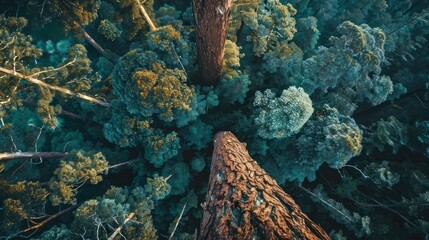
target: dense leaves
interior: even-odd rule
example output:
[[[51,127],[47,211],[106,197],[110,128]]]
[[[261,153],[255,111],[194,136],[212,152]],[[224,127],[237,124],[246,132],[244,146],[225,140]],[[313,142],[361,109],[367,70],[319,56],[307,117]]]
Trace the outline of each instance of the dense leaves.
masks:
[[[304,210],[335,239],[423,239],[429,235],[428,187],[429,127],[429,64],[427,43],[429,36],[429,2],[403,0],[327,0],[313,1],[283,0],[233,0],[219,85],[209,87],[200,85],[194,23],[191,1],[151,1],[126,0],[78,1],[58,0],[0,1],[0,153],[62,153],[62,158],[35,157],[0,160],[0,238],[28,237],[34,239],[108,239],[111,235],[115,239],[153,239],[170,234],[182,209],[187,204],[175,233],[176,239],[191,239],[200,221],[210,168],[213,135],[218,131],[232,131],[247,147],[253,158],[293,196]],[[71,206],[75,210],[62,213]],[[148,17],[156,27],[149,26]]]

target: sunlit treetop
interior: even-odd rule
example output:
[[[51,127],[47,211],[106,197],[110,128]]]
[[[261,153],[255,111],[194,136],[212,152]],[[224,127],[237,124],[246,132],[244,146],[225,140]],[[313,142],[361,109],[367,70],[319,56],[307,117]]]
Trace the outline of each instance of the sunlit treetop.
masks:
[[[124,18],[126,22],[125,24],[131,28],[127,31],[128,39],[132,39],[144,29],[148,26],[144,16],[142,16],[140,8],[140,3],[144,8],[152,20],[154,19],[154,12],[153,5],[154,1],[152,0],[143,1],[139,0],[118,0],[119,6],[127,12],[126,16]]]
[[[86,26],[98,17],[97,13],[100,6],[100,1],[94,0],[79,0],[75,1],[65,0],[49,0],[47,3],[49,7],[49,11],[55,14],[60,14],[67,31],[71,31],[77,35],[81,34],[82,27]]]
[[[157,54],[153,52],[137,49],[131,51],[121,58],[113,73],[113,86],[116,93],[125,103],[129,112],[133,114],[141,115],[147,117],[151,116],[156,113],[162,120],[167,121],[173,120],[175,111],[191,111],[190,105],[194,94],[194,87],[186,85],[186,74],[181,70],[167,68],[164,62],[160,61]]]

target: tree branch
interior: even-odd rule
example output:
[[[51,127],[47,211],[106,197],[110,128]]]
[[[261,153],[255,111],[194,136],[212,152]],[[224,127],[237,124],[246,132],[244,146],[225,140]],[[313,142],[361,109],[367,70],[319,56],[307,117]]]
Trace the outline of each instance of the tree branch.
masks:
[[[113,240],[117,234],[121,231],[124,225],[135,216],[136,213],[135,212],[131,212],[128,216],[124,221],[123,224],[118,227],[108,239],[109,240]]]
[[[55,214],[50,216],[50,217],[39,223],[33,226],[23,230],[16,235],[28,232],[32,230],[33,230],[37,229],[45,225],[51,221],[59,217],[65,213],[75,209],[80,205],[76,205],[71,207],[70,207],[59,212]]]
[[[0,160],[8,160],[20,158],[40,158],[38,157],[45,158],[56,158],[63,157],[67,156],[68,153],[64,152],[13,152],[11,153],[0,153]]]
[[[42,87],[45,87],[52,90],[61,92],[68,95],[83,99],[90,102],[106,107],[110,107],[110,104],[104,101],[99,100],[95,98],[79,93],[76,93],[68,89],[48,84],[38,79],[16,72],[13,71],[2,67],[0,67],[0,72],[19,78],[23,79],[31,83],[36,84]]]
[[[139,7],[139,9],[141,13],[144,17],[148,24],[149,25],[150,31],[154,31],[158,29],[157,28],[150,18],[142,4],[141,5],[140,0],[135,0],[136,3]]]
[[[179,216],[179,218],[178,218],[174,228],[168,239],[168,240],[172,240],[176,230],[177,230],[178,225],[182,217],[187,204],[188,203],[185,203]]]

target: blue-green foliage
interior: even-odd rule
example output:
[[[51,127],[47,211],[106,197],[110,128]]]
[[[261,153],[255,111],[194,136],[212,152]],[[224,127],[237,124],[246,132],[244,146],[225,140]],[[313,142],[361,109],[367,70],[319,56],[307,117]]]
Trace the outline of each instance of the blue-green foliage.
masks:
[[[332,168],[341,168],[353,157],[359,154],[361,150],[361,141],[362,135],[361,131],[352,118],[342,115],[334,108],[325,105],[323,108],[317,110],[313,116],[304,126],[298,135],[294,136],[288,142],[282,142],[277,140],[273,148],[275,165],[273,162],[265,163],[263,166],[278,179],[277,180],[282,183],[286,180],[297,180],[302,181],[306,178],[311,181],[316,179],[315,173],[320,166],[325,162]]]
[[[341,38],[332,36],[329,40],[331,44],[329,48],[322,46],[319,47],[315,55],[303,62],[301,67],[291,69],[297,72],[291,74],[287,72],[291,77],[287,79],[291,84],[303,87],[308,94],[313,94],[317,90],[316,97],[327,100],[329,104],[335,107],[343,113],[348,115],[354,112],[359,102],[366,101],[373,105],[376,105],[386,100],[387,96],[393,91],[393,85],[389,77],[381,75],[381,65],[385,61],[384,51],[385,35],[379,28],[372,28],[365,24],[359,26],[352,23],[353,22],[345,21],[336,28],[342,34]]]
[[[157,168],[161,167],[166,161],[172,158],[178,154],[180,149],[179,140],[176,132],[172,132],[167,134],[163,134],[161,130],[158,129],[152,132],[151,132],[145,137],[144,142],[144,148],[145,150],[144,157]]]
[[[144,136],[146,136],[148,131],[149,121],[141,117],[135,116],[131,116],[126,109],[125,105],[117,100],[112,103],[112,115],[109,120],[104,125],[103,131],[104,135],[109,141],[117,143],[120,147],[132,147],[138,144],[143,142]]]
[[[235,76],[230,79],[222,78],[219,83],[216,89],[217,94],[221,99],[227,103],[233,104],[234,103],[239,103],[243,104],[245,100],[247,92],[249,91],[249,86],[251,82],[248,75],[244,74],[240,74]]]
[[[311,116],[314,109],[313,109],[311,100],[302,88],[291,87],[286,90],[284,90],[279,98],[276,98],[274,93],[269,89],[262,93],[257,91],[255,95],[254,105],[257,109],[258,116],[254,119],[258,130],[258,134],[262,137],[268,139],[276,138],[278,139],[291,136],[297,133]]]
[[[190,106],[191,110],[189,111],[179,111],[175,112],[175,122],[178,127],[182,127],[188,124],[192,121],[197,119],[201,115],[205,114],[210,109],[219,105],[219,100],[217,95],[212,88],[205,86],[197,86],[195,90],[196,94],[192,97]]]
[[[213,132],[213,128],[212,126],[207,124],[200,120],[197,120],[190,123],[186,126],[180,129],[180,134],[186,142],[186,145],[198,151],[207,147],[208,143],[212,141]]]
[[[40,237],[36,238],[38,240],[48,240],[57,239],[70,240],[74,240],[76,236],[71,230],[66,227],[68,226],[61,224],[63,225],[55,226],[54,226],[48,230],[43,233]]]
[[[409,131],[406,125],[393,116],[390,116],[387,120],[382,119],[371,125],[369,129],[366,131],[366,135],[364,139],[367,144],[366,149],[367,153],[371,153],[375,148],[381,151],[385,151],[385,146],[389,146],[395,154],[396,154],[401,146],[407,145]]]
[[[421,122],[416,122],[416,127],[420,133],[419,135],[418,133],[418,141],[424,144],[426,148],[426,150],[425,155],[429,157],[429,121],[423,121]]]
[[[70,98],[28,81],[0,73],[0,152],[68,152],[69,156],[60,160],[39,158],[0,161],[1,189],[0,205],[1,223],[0,238],[14,233],[9,229],[27,228],[30,219],[37,221],[57,212],[56,204],[63,210],[70,204],[82,204],[71,214],[66,214],[46,225],[49,229],[39,236],[40,229],[31,236],[37,239],[107,239],[115,228],[123,226],[116,238],[151,239],[170,233],[183,206],[187,204],[175,235],[178,239],[189,239],[200,221],[210,168],[213,136],[217,131],[232,131],[246,146],[251,156],[293,196],[306,212],[315,210],[314,220],[326,229],[339,229],[331,234],[348,238],[393,239],[424,238],[429,231],[427,181],[429,146],[428,101],[427,82],[429,18],[428,1],[394,0],[264,0],[233,0],[219,84],[201,87],[199,79],[194,18],[189,1],[161,1],[175,6],[149,0],[141,2],[157,28],[150,30],[135,0],[101,0],[97,18],[83,29],[106,51],[99,55],[90,44],[82,45],[82,32],[66,37],[56,29],[59,25],[55,16],[46,15],[53,1],[36,0],[29,4],[14,0],[5,15],[28,15],[31,26],[43,25],[43,30],[24,27],[27,21],[22,18],[6,18],[0,14],[0,61],[3,68],[12,69],[17,58],[16,71],[55,86],[63,87],[110,103],[109,109]],[[324,185],[303,194],[293,181],[303,188]],[[31,34],[34,38],[40,50],[31,45]],[[44,182],[30,187],[29,180]],[[34,190],[40,191],[37,197],[28,195]],[[130,214],[135,214],[128,222],[123,223]],[[53,30],[56,36],[45,36]]]
[[[87,201],[80,206],[76,211],[74,220],[71,225],[71,230],[74,234],[78,234],[86,238],[93,239],[99,238],[102,234],[99,230],[101,228],[105,229],[103,233],[110,235],[114,232],[117,227],[121,226],[130,214],[134,214],[128,223],[123,226],[123,233],[127,238],[134,239],[138,238],[149,239],[155,239],[157,234],[153,224],[151,213],[155,208],[156,201],[163,199],[169,194],[170,188],[165,178],[156,176],[153,179],[148,177],[148,182],[144,188],[140,187],[136,187],[132,189],[112,187],[101,197],[96,199]],[[58,229],[54,228],[49,231],[68,231],[62,228]]]
[[[199,172],[203,171],[203,170],[205,166],[205,162],[203,157],[201,156],[195,156],[191,161],[191,166],[194,171]]]
[[[190,180],[190,174],[189,170],[188,165],[183,162],[174,162],[174,163],[170,161],[167,164],[162,170],[161,173],[163,176],[167,176],[171,175],[171,181],[170,179],[171,187],[171,195],[179,195],[185,193]]]

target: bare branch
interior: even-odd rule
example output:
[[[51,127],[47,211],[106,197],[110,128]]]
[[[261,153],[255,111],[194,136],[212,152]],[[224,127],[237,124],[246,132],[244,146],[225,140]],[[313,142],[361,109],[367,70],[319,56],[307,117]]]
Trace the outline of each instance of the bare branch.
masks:
[[[2,67],[0,67],[0,72],[19,78],[23,79],[31,83],[36,84],[42,87],[45,87],[52,90],[61,92],[68,95],[77,97],[102,106],[106,107],[110,107],[110,104],[104,101],[99,100],[95,98],[79,93],[76,93],[68,89],[48,84],[38,79],[28,76],[25,75]]]
[[[124,221],[124,223],[117,228],[116,229],[113,233],[108,239],[109,240],[113,240],[117,234],[119,234],[123,227],[129,220],[133,218],[136,213],[135,212],[131,212],[128,216]]]
[[[157,28],[152,21],[146,11],[142,4],[141,5],[140,0],[135,0],[136,3],[139,7],[139,9],[141,13],[144,17],[148,24],[149,25],[150,31],[154,31],[158,29]]]
[[[0,153],[0,160],[8,160],[22,158],[55,158],[68,156],[66,155],[69,153],[65,152],[14,152],[10,153]]]
[[[168,240],[172,240],[173,237],[175,232],[177,229],[179,223],[183,215],[185,209],[187,205],[187,203],[185,203],[179,216],[179,218],[178,218],[174,228],[168,239]]]

